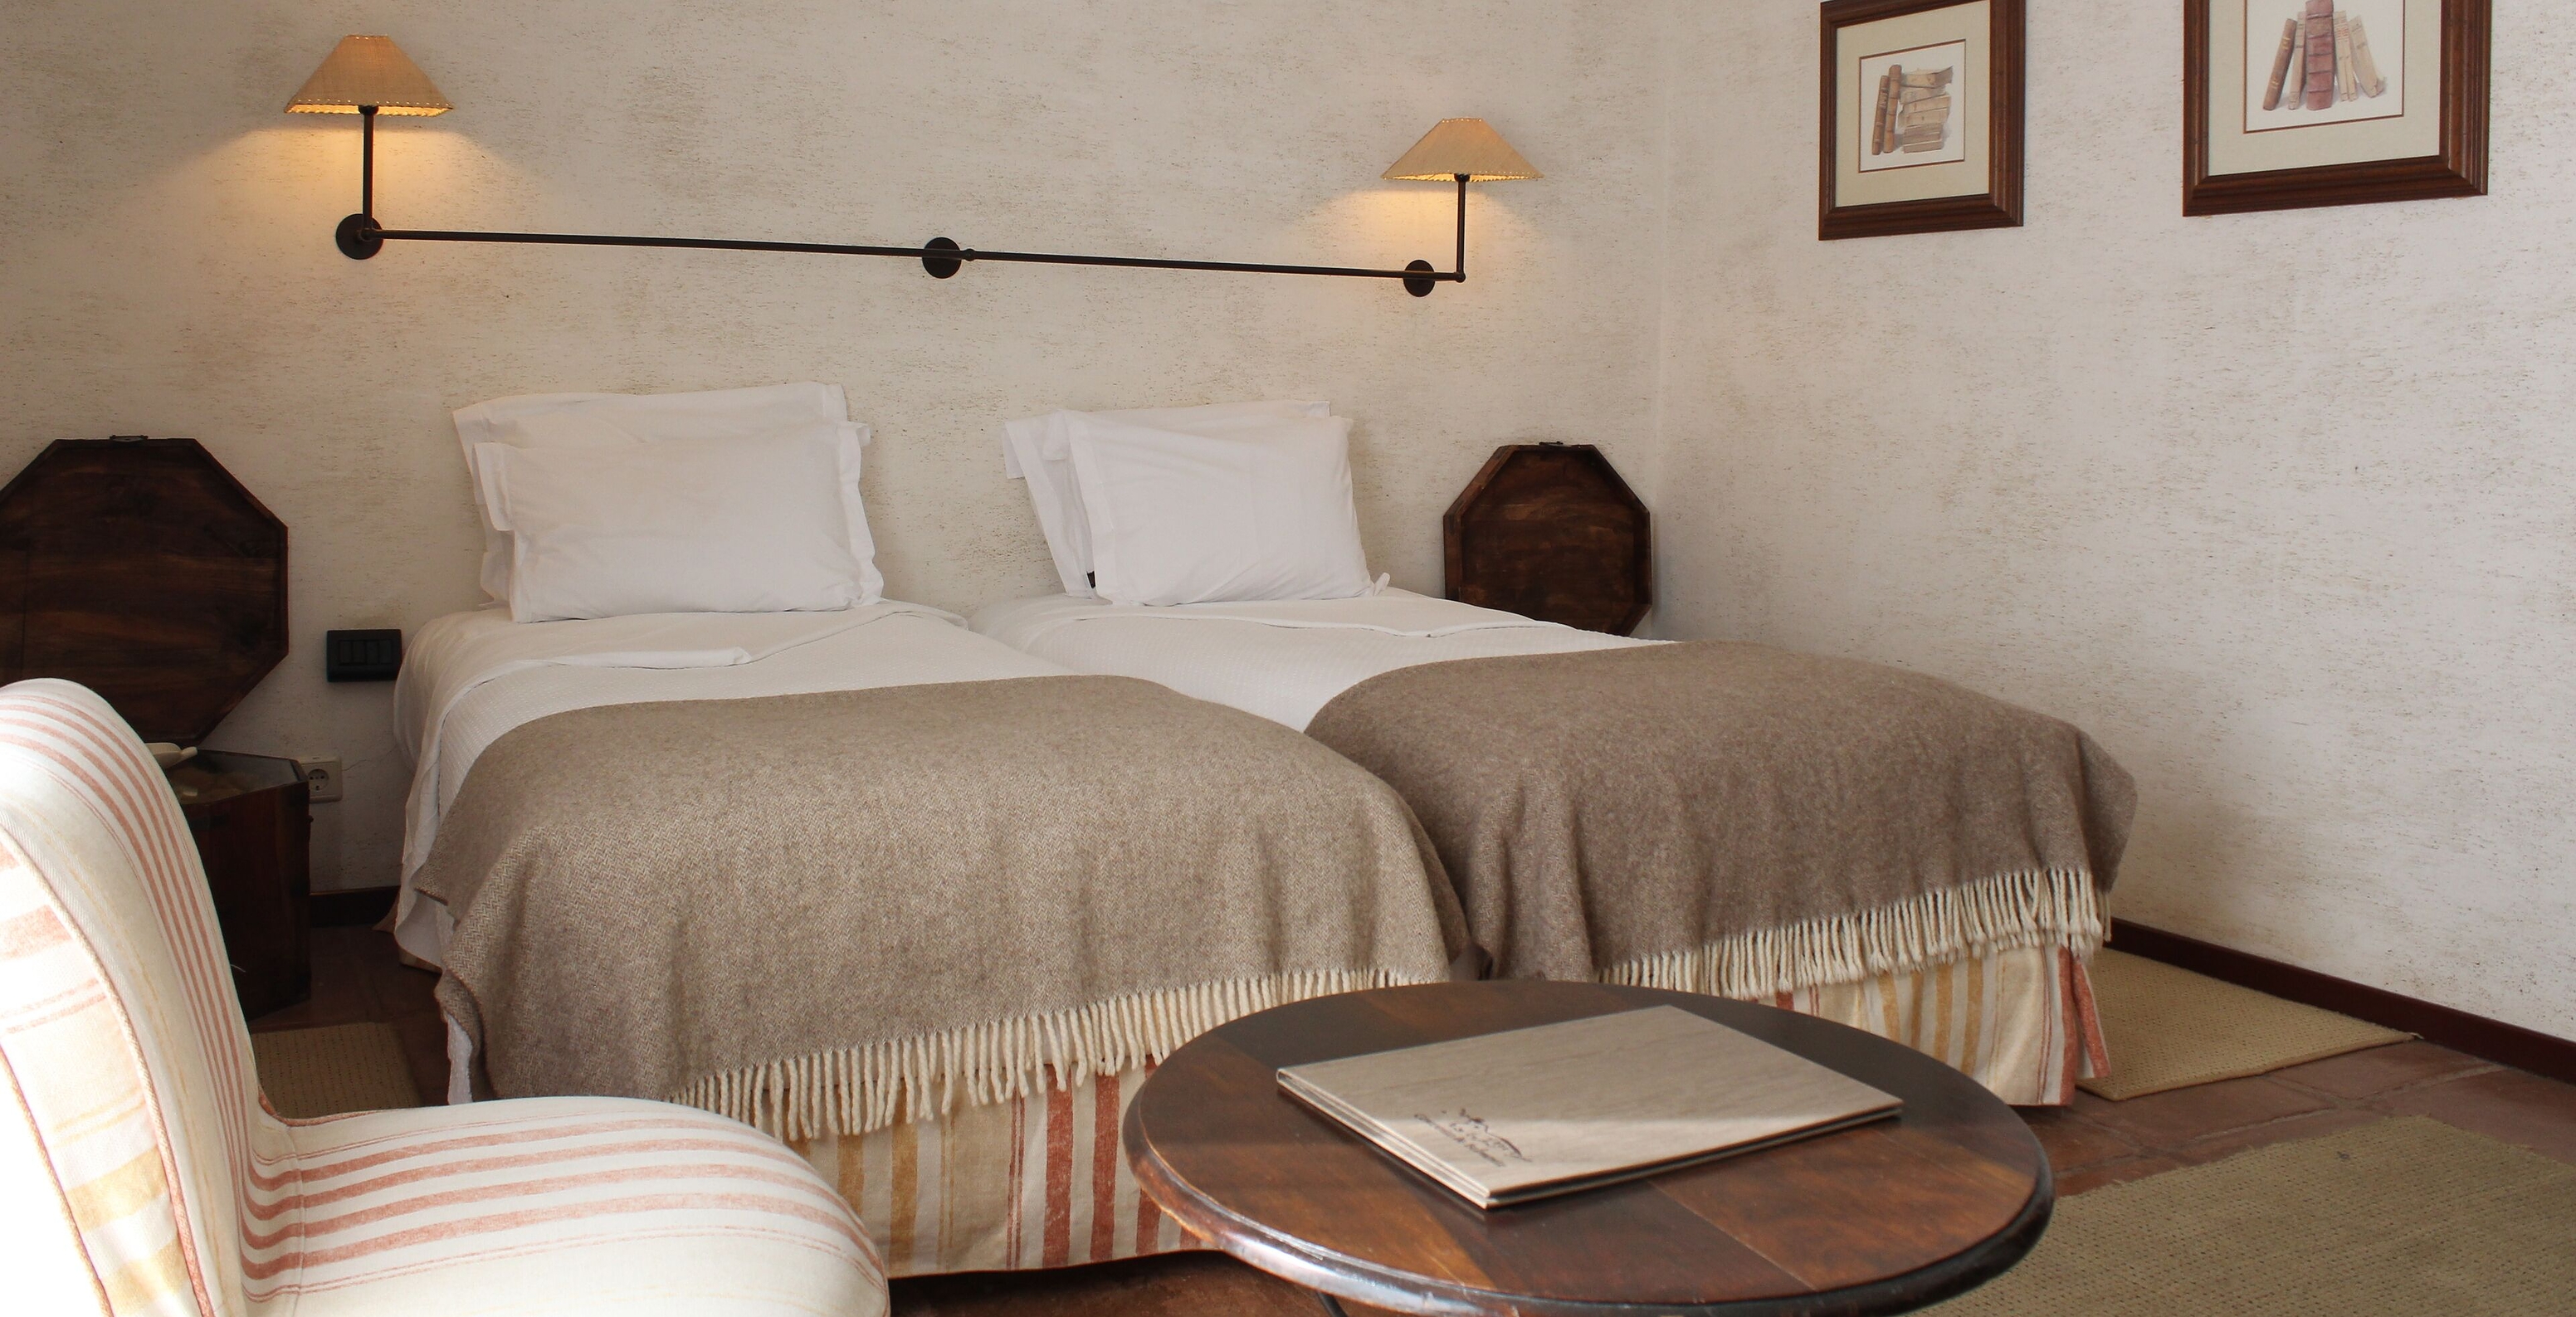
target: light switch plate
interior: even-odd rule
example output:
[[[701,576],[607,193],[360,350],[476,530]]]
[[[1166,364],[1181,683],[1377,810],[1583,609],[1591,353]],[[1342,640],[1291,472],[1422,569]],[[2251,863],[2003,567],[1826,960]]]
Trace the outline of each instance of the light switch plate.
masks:
[[[309,802],[314,803],[338,802],[343,797],[343,763],[338,757],[318,757],[314,758],[300,758],[296,761],[309,789]]]

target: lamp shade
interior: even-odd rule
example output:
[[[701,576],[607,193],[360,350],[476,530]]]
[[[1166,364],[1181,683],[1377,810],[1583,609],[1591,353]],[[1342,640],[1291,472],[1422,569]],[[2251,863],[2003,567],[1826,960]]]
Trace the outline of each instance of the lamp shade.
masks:
[[[1460,175],[1477,182],[1541,178],[1540,174],[1481,118],[1442,119],[1381,176],[1391,180],[1449,181]]]
[[[387,115],[434,116],[454,108],[422,72],[387,36],[346,35],[285,107],[289,113],[356,113],[368,105]]]

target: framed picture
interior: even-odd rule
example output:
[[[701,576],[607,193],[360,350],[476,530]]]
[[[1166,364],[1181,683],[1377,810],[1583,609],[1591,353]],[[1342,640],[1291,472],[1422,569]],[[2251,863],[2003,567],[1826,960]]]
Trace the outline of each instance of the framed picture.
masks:
[[[1822,96],[1820,148],[1820,239],[2016,226],[2022,223],[2025,0],[1828,0],[1822,7]]]
[[[2200,215],[2485,194],[2487,178],[2491,0],[2185,0],[2185,215]]]

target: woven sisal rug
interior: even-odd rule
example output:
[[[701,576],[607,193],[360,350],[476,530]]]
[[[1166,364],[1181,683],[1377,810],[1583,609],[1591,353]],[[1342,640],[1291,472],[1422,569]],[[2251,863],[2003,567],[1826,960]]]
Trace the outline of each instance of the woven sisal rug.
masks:
[[[279,1115],[296,1118],[421,1105],[396,1032],[384,1023],[365,1023],[251,1035],[262,1087]]]
[[[2576,1167],[2421,1117],[2389,1120],[2340,1134],[2261,1148],[2212,1165],[2171,1172],[2061,1200],[2047,1235],[2018,1268],[1977,1291],[1929,1311],[1948,1317],[2186,1317],[2193,1314],[2313,1314],[2352,1317],[2563,1316],[2576,1300]]]
[[[2081,1088],[2114,1100],[2267,1072],[2347,1052],[2406,1040],[2412,1035],[2230,984],[2168,965],[2105,948],[2090,963],[2095,999],[2111,1063],[2111,1073],[2079,1081]]]

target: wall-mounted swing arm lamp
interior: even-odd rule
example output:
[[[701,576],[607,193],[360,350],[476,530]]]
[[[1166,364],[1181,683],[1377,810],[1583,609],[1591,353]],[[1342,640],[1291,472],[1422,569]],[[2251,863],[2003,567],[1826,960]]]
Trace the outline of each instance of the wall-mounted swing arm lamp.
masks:
[[[971,249],[939,236],[918,247],[638,236],[401,229],[382,226],[373,214],[374,126],[377,115],[435,116],[453,108],[422,71],[385,36],[346,36],[285,108],[292,113],[355,113],[362,118],[361,207],[338,224],[334,238],[341,253],[359,261],[376,256],[388,240],[681,248],[917,258],[930,276],[952,278],[969,261],[1288,274],[1399,280],[1413,296],[1427,296],[1438,283],[1464,283],[1468,183],[1539,178],[1540,174],[1480,118],[1443,119],[1382,175],[1385,179],[1454,182],[1457,189],[1455,264],[1445,272],[1420,259],[1399,270],[1242,262],[1092,256]]]

